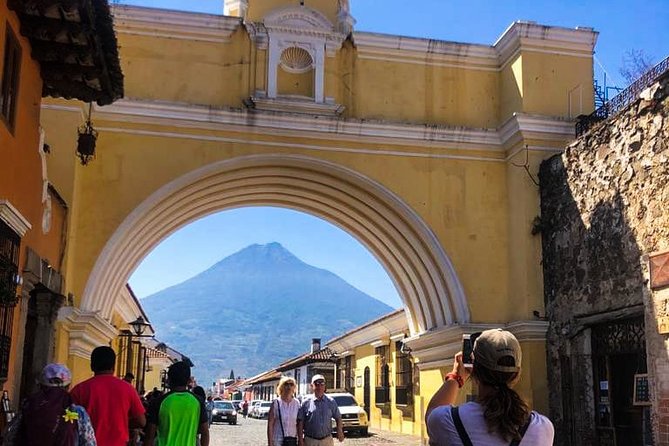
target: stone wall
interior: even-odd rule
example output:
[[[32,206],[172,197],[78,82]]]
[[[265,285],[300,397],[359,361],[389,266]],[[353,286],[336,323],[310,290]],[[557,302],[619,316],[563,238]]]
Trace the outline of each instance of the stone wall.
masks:
[[[595,408],[591,348],[591,330],[599,324],[625,320],[634,317],[645,321],[645,344],[653,404],[650,409],[655,445],[669,445],[669,362],[665,342],[668,336],[658,334],[657,320],[669,307],[658,301],[659,294],[649,288],[647,254],[669,250],[669,76],[665,74],[664,78],[642,93],[642,98],[612,120],[601,123],[570,145],[565,152],[546,161],[541,168],[541,224],[546,308],[550,324],[548,336],[548,358],[551,416],[556,426],[557,445],[595,445]]]

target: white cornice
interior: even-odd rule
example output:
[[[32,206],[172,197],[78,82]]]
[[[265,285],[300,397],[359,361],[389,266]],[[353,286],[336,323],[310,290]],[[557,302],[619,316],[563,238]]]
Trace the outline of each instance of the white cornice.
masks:
[[[482,45],[442,41],[430,39],[362,32],[353,32],[353,39],[357,49],[358,55],[361,59],[383,60],[393,62],[413,63],[424,65],[467,68],[494,71],[499,70],[498,56],[493,47]]]
[[[552,141],[566,142],[573,138],[573,123],[564,119],[534,115],[515,114],[498,129],[481,129],[439,125],[414,124],[363,120],[332,117],[226,108],[217,109],[204,106],[176,103],[122,99],[109,106],[94,108],[97,121],[167,126],[183,129],[192,129],[246,133],[252,128],[254,134],[319,139],[326,141],[363,142],[377,147],[367,149],[325,145],[304,144],[212,135],[148,130],[98,125],[100,131],[121,132],[148,136],[169,137],[201,140],[299,148],[307,150],[332,151],[398,156],[458,159],[479,161],[506,162],[509,158],[499,157],[513,147],[523,138],[534,138]],[[65,108],[43,102],[42,109],[80,113],[78,108]],[[455,150],[495,153],[492,157],[439,152]],[[529,147],[533,151],[546,149],[541,147]]]
[[[530,321],[516,321],[505,324],[474,324],[454,325],[427,332],[408,338],[404,342],[411,350],[412,356],[417,359],[419,368],[428,369],[452,366],[454,356],[462,347],[462,334],[471,333],[488,329],[501,327],[513,333],[521,343],[530,342],[545,342],[548,326],[548,321]]]
[[[233,33],[242,23],[242,18],[225,16],[151,8],[123,5],[118,5],[113,7],[115,29],[120,34],[127,34],[142,35],[175,39],[223,43],[228,42]]]
[[[353,32],[353,38],[360,58],[436,66],[453,67],[490,71],[499,71],[519,52],[538,52],[591,58],[597,38],[597,33],[589,28],[568,28],[544,26],[527,22],[513,22],[493,46],[444,41],[429,39],[361,32]]]
[[[110,341],[117,336],[117,332],[116,328],[98,314],[98,312],[85,312],[73,307],[64,307],[59,310],[58,321],[63,324],[65,329],[69,334],[69,346],[68,350],[71,355],[78,356],[88,360],[93,349],[99,346],[105,345],[109,345]]]
[[[386,317],[382,317],[377,321],[357,328],[348,333],[334,339],[326,344],[326,346],[338,353],[348,351],[354,351],[355,348],[365,345],[373,345],[378,342],[383,342],[388,345],[389,338],[409,332],[408,322],[407,317],[404,311],[398,311]]]
[[[0,202],[0,220],[4,221],[15,233],[21,237],[23,237],[26,233],[32,227],[28,219],[23,216],[8,200],[2,199]]]
[[[561,27],[540,25],[533,22],[518,21],[511,24],[495,43],[494,47],[499,56],[500,67],[515,54],[518,50],[527,51],[539,50],[581,57],[592,57],[598,34],[591,28],[578,27],[573,29]]]

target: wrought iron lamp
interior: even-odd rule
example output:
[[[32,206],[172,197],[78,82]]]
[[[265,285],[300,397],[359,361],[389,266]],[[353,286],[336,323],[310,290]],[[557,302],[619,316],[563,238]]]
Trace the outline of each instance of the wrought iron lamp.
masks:
[[[146,322],[142,316],[140,316],[134,321],[129,323],[134,333],[134,337],[153,337],[153,335],[144,335],[144,333],[149,326],[150,328],[150,324]]]
[[[92,103],[89,103],[89,111],[86,123],[78,128],[77,155],[80,159],[82,165],[87,165],[90,160],[94,158],[95,154],[95,150],[98,133],[93,127],[91,121]]]

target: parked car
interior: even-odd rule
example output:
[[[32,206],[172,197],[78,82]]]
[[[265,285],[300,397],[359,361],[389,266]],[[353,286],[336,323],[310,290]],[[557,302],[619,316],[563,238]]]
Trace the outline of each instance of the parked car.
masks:
[[[270,409],[272,404],[272,402],[262,401],[256,406],[255,417],[261,419],[268,418]]]
[[[328,395],[336,401],[342,417],[342,423],[344,432],[353,433],[366,436],[368,435],[369,420],[366,413],[363,408],[359,405],[354,396],[349,393],[328,393]],[[334,419],[332,421],[333,432],[336,432],[336,423]]]
[[[214,401],[214,404],[212,412],[212,423],[217,422],[227,422],[232,425],[237,424],[237,412],[233,405],[232,401]]]
[[[249,407],[249,411],[248,416],[252,418],[255,418],[257,413],[257,409],[259,405],[264,401],[260,400],[254,400],[250,403]]]

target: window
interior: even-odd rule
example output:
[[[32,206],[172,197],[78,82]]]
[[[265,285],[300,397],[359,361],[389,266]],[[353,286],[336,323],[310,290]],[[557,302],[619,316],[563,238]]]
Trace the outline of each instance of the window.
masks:
[[[339,360],[338,365],[338,370],[339,374],[338,379],[338,386],[350,393],[354,393],[355,382],[354,382],[352,362],[353,356],[347,356]]]
[[[409,406],[413,404],[413,365],[408,354],[401,352],[402,342],[398,341],[396,344],[396,404]]]
[[[390,391],[389,368],[389,346],[380,346],[375,349],[376,359],[376,385],[375,400],[376,404],[385,404],[390,402]]]
[[[16,295],[17,289],[18,265],[19,255],[20,237],[8,226],[4,222],[0,221],[0,380],[7,379],[10,355],[13,314],[17,299]]]
[[[18,41],[8,23],[6,27],[1,87],[0,92],[0,117],[7,125],[12,133],[14,129],[18,92],[19,76],[21,58],[21,49]]]

